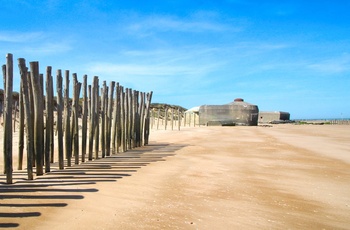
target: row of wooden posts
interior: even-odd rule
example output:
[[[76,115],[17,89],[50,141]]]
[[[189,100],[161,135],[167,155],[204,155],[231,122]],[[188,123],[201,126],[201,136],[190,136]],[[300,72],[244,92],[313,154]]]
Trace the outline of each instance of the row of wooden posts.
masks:
[[[182,126],[183,127],[199,126],[199,118],[198,114],[194,113],[180,111],[180,109],[168,108],[163,109],[157,108],[153,108],[150,112],[150,117],[151,129],[163,129],[167,130],[170,126],[171,131],[175,129],[180,130]]]
[[[55,145],[57,145],[58,153],[58,167],[63,170],[65,166],[71,166],[73,160],[74,164],[104,157],[148,144],[149,138],[150,120],[149,115],[152,92],[146,93],[126,88],[113,81],[108,86],[104,80],[100,89],[99,78],[95,75],[92,85],[87,85],[87,76],[83,75],[83,83],[79,82],[75,73],[72,74],[73,81],[72,88],[72,100],[69,96],[70,73],[67,69],[64,74],[65,86],[63,91],[63,78],[61,69],[56,72],[56,102],[54,96],[52,69],[49,65],[46,69],[45,86],[46,93],[44,97],[44,75],[39,73],[39,62],[30,62],[27,68],[25,59],[19,57],[18,62],[20,75],[19,120],[18,169],[22,170],[23,159],[26,145],[27,176],[29,180],[33,180],[33,166],[38,176],[50,171],[50,164],[54,163]],[[13,183],[12,129],[13,109],[12,95],[13,91],[13,54],[6,54],[6,65],[3,65],[4,87],[4,170],[7,184]],[[78,104],[82,89],[82,105]],[[56,134],[57,143],[53,140]]]

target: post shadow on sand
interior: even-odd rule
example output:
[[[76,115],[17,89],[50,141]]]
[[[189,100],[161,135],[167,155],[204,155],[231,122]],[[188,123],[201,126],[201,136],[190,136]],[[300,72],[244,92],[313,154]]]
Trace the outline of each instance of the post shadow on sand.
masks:
[[[0,218],[20,218],[33,217],[37,217],[41,215],[41,213],[39,212],[28,212],[10,213],[6,213],[0,212]],[[17,223],[1,223],[0,221],[0,228],[14,228],[19,226],[19,224]]]
[[[122,153],[115,154],[114,155],[85,162],[78,165],[74,165],[63,170],[53,167],[51,172],[39,177],[32,181],[26,180],[26,175],[22,172],[14,172],[15,183],[10,185],[0,182],[0,206],[1,210],[0,215],[0,228],[15,228],[21,225],[12,220],[19,218],[35,218],[41,216],[41,211],[43,207],[51,207],[58,208],[68,206],[63,200],[84,199],[83,193],[90,192],[99,192],[94,188],[86,188],[72,189],[68,186],[91,186],[97,183],[108,182],[114,182],[125,177],[131,176],[140,168],[147,166],[153,162],[164,161],[166,157],[174,156],[176,151],[186,146],[184,145],[176,145],[165,143],[156,143]],[[12,211],[16,208],[21,208],[22,212]],[[39,200],[46,200],[49,202],[35,202]],[[36,195],[35,192],[40,192],[40,195]],[[0,176],[1,182],[3,176]],[[33,208],[39,209],[33,211]],[[25,210],[27,207],[30,211]]]

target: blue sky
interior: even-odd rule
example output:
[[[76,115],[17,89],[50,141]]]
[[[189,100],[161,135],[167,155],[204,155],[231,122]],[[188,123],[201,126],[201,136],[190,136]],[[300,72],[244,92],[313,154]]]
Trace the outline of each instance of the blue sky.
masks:
[[[153,102],[174,104],[188,108],[205,104],[226,104],[238,97],[244,98],[247,102],[258,105],[261,111],[286,111],[291,113],[291,119],[308,118],[350,118],[350,1],[294,0],[287,1],[201,0],[168,0],[151,1],[119,0],[112,1],[72,0],[0,0],[1,7],[0,20],[0,49],[3,56],[2,63],[6,62],[6,53],[12,53],[15,59],[22,57],[28,61],[39,61],[41,72],[45,72],[46,65],[52,66],[54,76],[57,69],[68,70],[78,74],[79,81],[86,73],[90,84],[94,76],[99,76],[101,80],[120,82],[123,86],[146,92],[153,91]],[[18,89],[18,69],[15,68],[14,90]]]

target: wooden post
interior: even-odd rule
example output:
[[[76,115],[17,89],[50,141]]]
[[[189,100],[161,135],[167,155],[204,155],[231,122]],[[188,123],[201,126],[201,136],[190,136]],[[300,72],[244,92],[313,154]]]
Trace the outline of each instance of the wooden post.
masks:
[[[112,154],[115,154],[116,152],[116,145],[117,139],[116,141],[117,131],[117,101],[118,95],[117,97],[119,84],[117,83],[115,95],[115,99],[113,105],[113,113],[111,119],[111,140],[112,150]]]
[[[122,145],[121,140],[122,142],[122,121],[123,123],[122,116],[122,95],[123,87],[119,85],[119,82],[116,89],[116,98],[117,106],[116,108],[117,112],[117,116],[116,123],[117,121],[116,130],[116,138],[115,136],[117,143],[117,153],[119,153],[121,145]]]
[[[5,166],[6,180],[7,184],[12,184],[13,182],[12,173],[13,169],[12,148],[12,103],[13,81],[13,55],[9,53],[6,56],[6,87],[4,101],[6,98],[6,102],[4,116],[4,147],[3,151],[4,151]]]
[[[126,126],[127,122],[126,109],[127,105],[126,100],[126,91],[125,93],[123,87],[121,87],[121,138],[122,152],[125,152],[126,150]]]
[[[151,112],[150,116],[151,120],[151,127],[149,128],[153,129],[154,128],[155,118],[154,108],[149,112]]]
[[[136,147],[137,137],[137,117],[138,113],[137,108],[137,98],[138,92],[135,90],[134,89],[131,93],[131,99],[132,97],[131,104],[131,121],[132,119],[131,126],[131,148],[135,148]]]
[[[32,152],[33,156],[33,167],[35,167],[36,163],[35,158],[36,160],[36,153],[34,149],[34,125],[34,104],[34,100],[33,85],[31,77],[31,73],[29,72],[27,72],[27,77],[28,81],[27,82],[27,86],[29,90],[29,101],[30,111],[31,117],[30,115],[31,121],[30,119],[32,129],[29,130],[31,133],[30,137],[32,138],[33,146]]]
[[[3,79],[3,85],[4,91],[4,95],[6,95],[6,65],[2,65]],[[3,115],[2,113],[3,117],[3,121],[4,119],[5,114],[4,112],[6,105],[6,100],[4,100],[3,103],[4,103],[3,108]],[[5,170],[4,168],[4,172],[5,174]],[[5,161],[5,158],[4,159]]]
[[[78,82],[76,73],[74,73],[73,76],[73,102],[72,107],[73,111],[72,122],[72,132],[71,134],[73,139],[74,153],[75,164],[79,164],[79,125],[78,121],[79,113],[79,99],[81,87],[81,83]]]
[[[42,98],[44,95],[43,96],[44,91],[44,78],[43,74],[39,74],[39,83],[42,94]]]
[[[45,161],[45,172],[50,172],[50,162],[51,138],[51,134],[53,125],[51,117],[53,116],[52,110],[53,111],[52,101],[51,94],[52,96],[51,87],[52,83],[51,82],[52,78],[51,77],[51,72],[52,68],[51,66],[47,66],[46,73],[46,101],[45,99],[46,105],[46,115],[45,142],[45,153],[44,157]]]
[[[59,169],[64,169],[64,158],[63,139],[63,129],[62,116],[62,112],[64,105],[63,99],[62,96],[63,87],[62,80],[63,82],[62,73],[60,69],[58,70],[57,71],[56,85],[57,95],[57,119],[56,123],[58,140],[58,155],[59,165]]]
[[[133,95],[133,91],[130,87],[129,90],[129,112],[128,110],[129,116],[129,142],[128,144],[129,148],[127,149],[131,149],[133,148],[132,144],[133,134],[134,136],[133,129],[134,122],[133,117],[133,103],[134,99]]]
[[[18,101],[15,101],[14,109],[13,124],[13,131],[15,134],[16,130],[16,123],[17,113]]]
[[[186,119],[187,113],[185,111],[184,116],[184,121],[183,124],[184,122],[184,127],[186,127]]]
[[[51,152],[50,158],[50,162],[53,163],[54,163],[55,148],[54,147],[54,125],[55,121],[54,112],[54,94],[53,81],[53,77],[51,74],[50,79],[50,83],[49,87],[50,87],[49,93],[50,91],[49,99],[50,97],[51,105],[52,109],[50,110],[49,111],[50,123],[52,124],[50,128],[51,129],[50,142],[50,154]]]
[[[83,78],[83,102],[82,121],[82,162],[85,162],[86,149],[87,137],[87,124],[88,110],[87,91],[87,75],[84,75]]]
[[[24,143],[24,120],[24,105],[22,88],[23,86],[23,82],[21,79],[20,83],[19,98],[19,133],[18,152],[18,170],[22,170],[23,161]]]
[[[174,125],[174,108],[171,108],[171,128],[173,131]]]
[[[43,175],[43,163],[44,147],[43,142],[44,144],[44,134],[43,107],[43,98],[42,96],[43,94],[41,90],[42,89],[40,81],[39,70],[39,63],[37,62],[30,62],[31,75],[31,79],[33,87],[34,101],[34,124],[35,122],[34,131],[34,147],[36,155],[36,174],[39,175]]]
[[[179,107],[177,112],[178,116],[178,129],[180,132],[181,120],[181,116],[180,109]]]
[[[165,118],[164,116],[165,122],[165,130],[167,130],[167,125],[168,121],[167,123],[168,119],[168,109],[166,106],[165,111]]]
[[[130,131],[129,127],[130,123],[129,112],[129,99],[130,101],[129,94],[129,90],[127,87],[125,90],[125,142],[126,140],[125,150],[128,150],[129,148]]]
[[[128,116],[128,141],[127,146],[128,146],[127,150],[132,149],[132,138],[133,134],[132,129],[133,121],[133,117],[132,113],[133,109],[133,96],[132,92],[133,92],[131,88],[129,88],[128,93],[128,112],[127,110]]]
[[[90,117],[89,115],[89,154],[88,158],[90,162],[93,158],[93,145],[94,135],[94,131],[95,125],[94,127],[95,113],[95,98],[93,94],[94,88],[94,83],[91,87],[91,85],[89,85],[88,97],[89,95],[89,109],[90,107],[89,113]]]
[[[70,125],[70,109],[69,90],[69,70],[66,70],[65,73],[65,80],[64,99],[64,128],[65,152],[65,156],[67,160],[67,166],[71,166],[71,144]]]
[[[105,158],[106,153],[105,148],[105,121],[106,97],[107,90],[106,81],[103,81],[102,86],[103,86],[101,90],[101,113],[100,111],[101,117],[101,133],[100,138],[101,148],[101,152],[102,158]]]
[[[160,115],[160,110],[158,107],[157,111],[158,109],[157,114],[157,131],[159,129],[159,125]]]
[[[145,112],[145,94],[146,93],[142,92],[140,94],[140,119],[139,117],[140,122],[139,135],[138,147],[141,147],[143,145],[144,137],[145,120],[146,115]]]
[[[145,119],[144,136],[144,145],[148,145],[149,141],[149,136],[150,132],[149,125],[150,118],[149,120],[150,108],[153,92],[151,90],[151,92],[147,94],[147,99],[145,111]]]
[[[95,119],[94,123],[95,127],[95,132],[94,136],[95,142],[95,159],[98,159],[99,157],[99,122],[100,106],[99,87],[99,80],[97,76],[95,76],[94,79],[94,97],[96,98],[95,101]]]
[[[114,93],[115,83],[113,80],[111,83],[110,81],[109,92],[108,107],[107,111],[106,122],[106,155],[109,156],[110,156],[111,144],[111,134],[112,120],[113,102],[114,101],[113,99]],[[116,110],[116,106],[114,109]]]
[[[112,138],[111,136],[112,144],[112,153],[114,154],[119,152],[119,147],[120,143],[119,140],[120,136],[118,127],[120,127],[120,88],[119,83],[116,83],[116,88],[115,97],[113,114],[112,121]]]
[[[196,115],[197,114],[193,113],[193,117],[194,127],[196,127]]]
[[[27,68],[25,63],[25,59],[21,58],[17,60],[19,64],[18,64],[20,71],[22,85],[21,83],[21,89],[20,89],[23,95],[23,99],[24,113],[26,122],[25,129],[26,127],[27,151],[27,172],[28,180],[33,180],[33,159],[34,145],[33,140],[34,140],[32,136],[33,132],[31,131],[33,128],[31,120],[32,112],[31,114],[30,101],[30,92],[28,86],[27,78],[28,78]]]

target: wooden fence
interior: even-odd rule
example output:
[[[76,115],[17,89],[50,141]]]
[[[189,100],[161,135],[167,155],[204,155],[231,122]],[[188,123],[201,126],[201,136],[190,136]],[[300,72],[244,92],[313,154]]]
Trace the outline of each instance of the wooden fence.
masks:
[[[95,76],[91,85],[87,85],[87,76],[83,75],[83,83],[79,82],[76,74],[72,73],[72,98],[70,98],[70,74],[67,69],[64,73],[64,80],[65,86],[63,90],[63,78],[61,69],[56,72],[56,100],[54,94],[52,69],[49,65],[46,69],[44,86],[44,75],[39,73],[39,62],[30,62],[28,69],[25,59],[19,58],[18,63],[20,78],[20,90],[18,103],[14,105],[12,98],[13,90],[13,54],[6,54],[6,65],[3,65],[4,85],[3,121],[4,139],[3,153],[4,157],[4,172],[6,176],[6,183],[13,184],[13,128],[16,123],[16,112],[18,107],[19,124],[18,143],[18,170],[22,170],[23,159],[26,154],[27,178],[33,180],[34,168],[37,177],[51,171],[51,166],[57,158],[59,170],[72,165],[72,161],[76,164],[95,159],[107,157],[111,155],[148,144],[150,121],[149,117],[152,92],[146,93],[126,88],[113,81],[108,86],[104,80],[101,88],[99,78]],[[82,101],[79,100],[82,91]]]
[[[167,129],[176,130],[180,130],[182,126],[183,127],[194,127],[199,126],[199,117],[197,113],[190,113],[182,111],[178,110],[180,109],[175,109],[171,107],[167,108],[167,107],[163,109],[157,108],[150,109],[151,129],[155,129],[157,130],[162,129],[169,130]]]
[[[163,108],[155,107],[150,110],[150,120],[151,129],[158,130],[179,130],[183,127],[199,127],[200,125],[199,120],[199,116],[198,112],[189,111],[191,112],[180,111],[180,110],[168,105],[169,106],[163,106]],[[350,125],[350,119],[321,119],[317,120],[311,119],[299,119],[292,122],[284,122],[282,121],[278,124],[307,124],[344,125]]]
[[[294,123],[299,124],[307,124],[324,125],[350,125],[350,119],[298,119],[294,121],[296,122]]]

